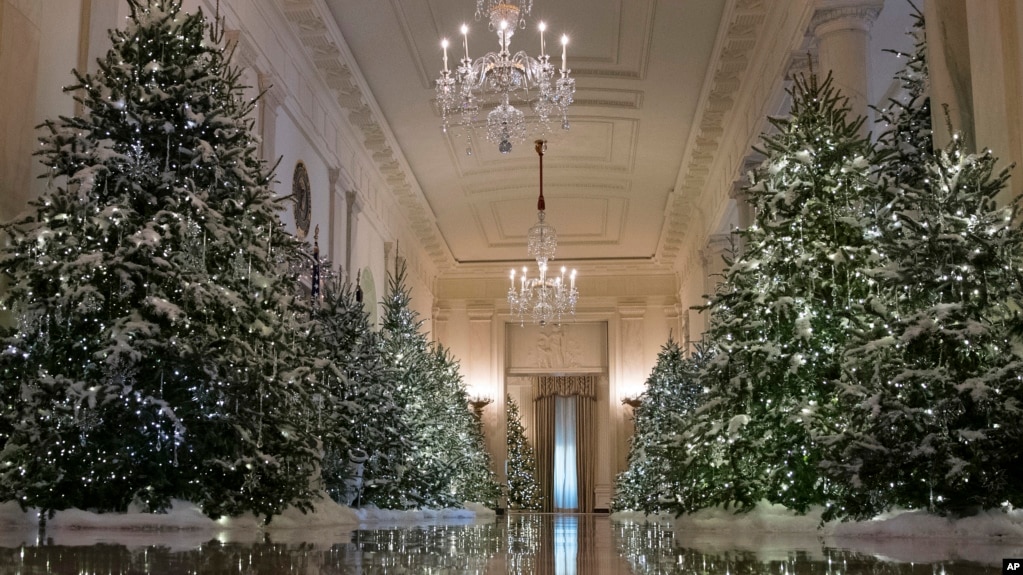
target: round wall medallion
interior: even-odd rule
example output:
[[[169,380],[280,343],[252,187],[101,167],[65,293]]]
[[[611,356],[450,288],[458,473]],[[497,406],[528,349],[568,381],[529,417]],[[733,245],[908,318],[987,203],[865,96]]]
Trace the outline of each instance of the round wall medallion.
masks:
[[[311,217],[311,192],[308,174],[304,163],[300,162],[296,165],[293,178],[293,188],[294,210],[297,231],[299,236],[303,237],[308,235]]]

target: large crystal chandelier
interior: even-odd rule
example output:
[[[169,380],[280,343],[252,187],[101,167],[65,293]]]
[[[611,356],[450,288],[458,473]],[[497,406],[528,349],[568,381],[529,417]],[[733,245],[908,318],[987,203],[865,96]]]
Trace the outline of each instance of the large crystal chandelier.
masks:
[[[560,324],[565,314],[575,314],[575,308],[578,298],[578,292],[575,286],[576,270],[571,270],[566,279],[566,268],[562,267],[559,275],[548,275],[548,261],[554,258],[557,242],[557,236],[555,228],[545,221],[545,205],[543,193],[543,156],[546,149],[546,141],[536,139],[535,148],[539,156],[540,190],[538,201],[538,220],[529,230],[527,238],[528,245],[527,252],[529,256],[535,258],[538,266],[538,277],[529,277],[527,267],[523,267],[521,275],[516,283],[516,269],[511,269],[508,299],[512,313],[519,318],[520,324],[524,324],[527,317],[542,327],[549,323]]]
[[[575,82],[570,76],[566,56],[568,37],[563,35],[561,39],[562,53],[560,70],[556,71],[547,52],[544,38],[545,24],[540,21],[540,56],[534,59],[523,51],[511,54],[510,42],[516,28],[525,28],[525,18],[531,10],[532,0],[477,0],[476,20],[481,20],[485,14],[489,16],[489,28],[498,34],[499,52],[489,52],[475,60],[470,57],[468,46],[468,26],[462,25],[464,55],[456,69],[451,71],[448,65],[448,39],[442,40],[444,68],[436,82],[436,94],[442,117],[442,129],[445,133],[453,122],[460,128],[466,138],[466,154],[472,154],[471,137],[476,126],[482,127],[481,113],[485,114],[487,140],[497,144],[501,153],[510,153],[513,143],[524,142],[530,132],[542,137],[549,129],[552,116],[560,115],[562,129],[569,129],[567,110],[573,101]],[[533,114],[529,116],[513,104],[531,105]]]

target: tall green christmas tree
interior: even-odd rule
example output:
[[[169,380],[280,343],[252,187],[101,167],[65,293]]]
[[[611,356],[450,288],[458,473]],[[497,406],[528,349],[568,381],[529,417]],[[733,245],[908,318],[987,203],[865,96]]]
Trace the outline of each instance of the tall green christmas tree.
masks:
[[[908,103],[893,105],[888,117],[891,128],[881,137],[881,144],[892,149],[891,160],[882,167],[888,200],[878,215],[878,243],[891,260],[872,274],[882,282],[855,331],[845,365],[846,407],[853,415],[850,425],[836,436],[834,453],[826,469],[845,485],[833,515],[866,519],[897,506],[959,515],[1023,501],[1023,489],[1017,479],[1023,471],[1023,436],[1018,425],[1019,405],[1023,404],[1021,342],[1014,332],[1023,295],[1019,271],[1023,266],[1023,234],[1017,222],[1018,203],[1000,207],[995,198],[1006,185],[1007,171],[996,172],[992,154],[967,154],[958,138],[937,154],[932,149],[923,24],[918,14],[916,50],[901,75]]]
[[[481,504],[496,510],[501,490],[492,466],[492,459],[486,447],[481,414],[476,414],[469,406],[469,397],[457,362],[447,349],[438,344],[433,344],[431,348],[433,360],[433,380],[438,390],[434,409],[439,423],[434,441],[453,473],[449,489],[458,503],[472,502]]]
[[[407,272],[404,262],[399,259],[395,264],[395,272],[388,274],[388,293],[382,304],[384,312],[381,319],[381,350],[385,363],[396,373],[394,398],[402,415],[402,419],[409,432],[407,449],[402,455],[400,466],[402,473],[398,483],[401,500],[395,507],[401,508],[426,507],[447,507],[455,504],[449,489],[451,470],[440,465],[430,439],[430,421],[431,389],[428,365],[430,358],[428,341],[421,331],[422,322],[411,305],[411,295],[406,285],[405,277]]]
[[[507,500],[508,508],[513,510],[538,511],[542,509],[542,496],[536,476],[536,461],[535,454],[526,437],[522,423],[518,404],[514,400],[510,394],[506,396],[507,446]]]
[[[383,508],[398,508],[402,499],[398,484],[404,455],[409,448],[409,430],[394,399],[396,374],[382,357],[378,333],[371,328],[358,285],[354,286],[340,274],[325,278],[322,296],[314,312],[308,350],[316,359],[316,429],[322,444],[323,458],[321,470],[325,491],[336,501],[353,506],[370,504]]]
[[[616,478],[615,495],[612,504],[612,511],[640,511],[649,514],[668,509],[680,500],[689,497],[690,486],[680,484],[671,477],[672,462],[670,455],[687,420],[692,416],[705,394],[699,378],[700,371],[710,358],[710,352],[700,344],[688,358],[673,337],[668,339],[658,355],[656,363],[646,383],[646,389],[640,398],[641,402],[634,412],[635,431],[631,439],[627,469]]]
[[[298,296],[297,273],[309,261],[298,241],[283,230],[270,186],[270,174],[258,155],[250,115],[254,102],[246,99],[222,48],[222,28],[208,24],[202,13],[182,14],[178,0],[130,0],[130,24],[109,34],[113,45],[93,74],[74,72],[79,84],[69,89],[84,108],[84,115],[47,121],[39,155],[49,169],[50,189],[24,214],[1,228],[8,241],[0,253],[0,266],[10,285],[1,302],[17,319],[17,326],[0,332],[0,404],[4,405],[0,459],[0,497],[47,511],[75,507],[104,511],[123,510],[135,501],[150,511],[165,509],[174,497],[194,501],[211,517],[251,511],[268,519],[290,504],[309,509],[313,493],[309,479],[318,462],[315,437],[300,422],[313,412],[304,381],[310,370],[299,352],[299,318],[308,317],[307,300]]]
[[[852,316],[858,314],[872,285],[864,271],[877,256],[866,233],[878,200],[870,169],[876,154],[869,140],[860,134],[862,119],[851,121],[844,101],[833,87],[830,76],[822,82],[813,76],[794,80],[791,115],[771,120],[778,132],[764,137],[762,151],[767,159],[754,174],[747,194],[756,214],[753,226],[743,231],[744,251],[729,269],[712,302],[708,338],[716,347],[716,355],[703,372],[702,383],[711,392],[683,431],[671,481],[688,488],[696,496],[680,501],[674,509],[680,513],[720,503],[748,509],[763,499],[801,511],[828,501],[833,486],[818,472],[824,447],[817,441],[844,423],[836,404],[842,354]]]
[[[410,448],[405,455],[401,482],[404,507],[443,507],[458,506],[467,500],[496,505],[498,490],[481,435],[475,433],[464,384],[455,361],[443,347],[430,344],[421,329],[422,322],[410,306],[411,296],[405,283],[406,265],[400,261],[388,278],[389,294],[383,303],[382,338],[381,345],[385,361],[396,370],[398,384],[394,395],[409,429]]]

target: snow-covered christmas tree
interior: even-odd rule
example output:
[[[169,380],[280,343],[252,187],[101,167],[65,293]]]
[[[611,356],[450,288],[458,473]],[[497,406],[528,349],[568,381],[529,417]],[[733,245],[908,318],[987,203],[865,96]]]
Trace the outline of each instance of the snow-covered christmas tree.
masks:
[[[313,396],[317,411],[315,420],[323,451],[322,474],[325,490],[336,501],[352,506],[368,503],[383,508],[399,508],[402,500],[398,484],[404,455],[409,448],[408,440],[409,430],[395,401],[396,372],[385,362],[381,352],[379,335],[370,325],[358,285],[353,286],[341,273],[325,280],[321,299],[315,309],[308,353],[315,354],[317,394]]]
[[[668,509],[680,500],[692,497],[689,486],[680,484],[672,478],[672,451],[687,420],[692,416],[705,394],[703,386],[699,379],[700,371],[710,358],[710,353],[704,345],[697,345],[693,353],[687,357],[676,341],[670,336],[658,355],[656,363],[646,383],[646,387],[634,412],[635,431],[630,443],[627,469],[616,478],[614,498],[612,504],[612,511],[642,511],[648,514]]]
[[[1023,400],[1021,342],[1015,331],[1023,293],[1019,271],[1023,266],[1023,235],[1017,221],[1018,205],[999,206],[996,197],[1006,184],[1008,172],[996,170],[992,153],[966,154],[958,137],[944,151],[932,151],[929,101],[926,96],[927,67],[922,18],[917,17],[916,48],[901,76],[907,103],[893,102],[885,118],[891,126],[879,141],[892,152],[882,171],[888,201],[877,214],[878,245],[890,260],[872,273],[881,284],[856,329],[845,364],[845,407],[852,415],[851,424],[835,437],[835,451],[826,469],[846,485],[833,514],[864,519],[898,506],[958,515],[1023,502],[1023,488],[1018,480],[1023,469],[1023,438],[1018,421]]]
[[[536,476],[536,461],[535,454],[526,437],[518,405],[510,395],[506,396],[507,448],[507,500],[508,508],[513,510],[538,511],[542,509],[542,496]]]
[[[75,72],[78,84],[68,89],[84,107],[83,115],[46,121],[40,154],[52,183],[24,215],[2,227],[8,240],[0,253],[0,266],[10,283],[1,304],[17,318],[17,326],[2,331],[0,363],[0,404],[4,404],[0,461],[0,497],[45,511],[68,508],[122,511],[134,502],[149,510],[165,509],[173,497],[197,502],[210,517],[249,511],[268,518],[290,505],[308,508],[313,495],[309,478],[318,463],[315,438],[300,424],[312,414],[297,318],[308,318],[307,300],[298,296],[297,273],[308,262],[301,243],[283,230],[269,184],[271,175],[259,157],[250,119],[254,102],[243,97],[238,72],[225,57],[221,28],[198,14],[182,14],[179,0],[129,0],[131,22],[110,34],[112,46],[93,74]]]
[[[678,513],[718,504],[748,508],[765,499],[799,511],[828,501],[832,487],[817,470],[823,451],[818,436],[842,425],[843,415],[835,408],[841,359],[850,324],[872,286],[863,271],[876,256],[867,233],[877,196],[870,169],[876,154],[869,140],[859,133],[863,119],[850,121],[844,99],[834,90],[830,76],[821,82],[813,75],[794,80],[790,116],[770,119],[778,132],[765,136],[761,150],[767,158],[752,176],[747,195],[756,213],[753,225],[742,232],[744,251],[727,271],[725,279],[712,299],[708,338],[716,347],[716,355],[703,372],[702,382],[710,393],[683,433],[672,480],[699,496],[679,501]]]
[[[474,437],[472,416],[469,410],[468,396],[456,362],[443,347],[430,344],[421,329],[422,322],[410,305],[411,296],[406,283],[406,266],[399,257],[393,274],[388,274],[388,297],[383,301],[382,336],[381,346],[385,360],[398,374],[395,399],[402,411],[402,416],[410,431],[409,441],[410,445],[403,462],[404,474],[400,482],[405,507],[439,507],[458,506],[467,501],[489,502],[496,499],[499,488],[490,469],[490,459],[483,444]]]
[[[431,346],[433,361],[433,380],[438,389],[436,412],[443,422],[442,431],[437,435],[439,453],[446,453],[454,472],[450,489],[456,500],[461,503],[472,502],[482,504],[492,509],[497,508],[501,490],[492,466],[492,459],[487,449],[481,415],[470,408],[470,399],[457,362],[447,349],[436,343]]]

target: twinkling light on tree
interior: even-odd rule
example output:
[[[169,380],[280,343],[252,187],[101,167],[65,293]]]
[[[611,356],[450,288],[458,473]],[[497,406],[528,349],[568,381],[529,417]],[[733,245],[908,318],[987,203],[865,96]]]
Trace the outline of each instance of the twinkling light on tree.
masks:
[[[538,511],[542,509],[542,496],[536,475],[536,460],[535,453],[528,441],[522,422],[518,404],[514,400],[511,395],[506,395],[507,449],[507,498],[508,508],[513,510]]]
[[[0,497],[47,511],[71,507],[121,512],[134,502],[149,510],[165,509],[173,497],[194,501],[211,517],[250,511],[267,519],[291,504],[308,509],[313,493],[308,479],[317,464],[316,440],[298,423],[313,413],[304,380],[309,371],[300,352],[300,319],[309,315],[295,279],[308,261],[301,244],[283,230],[270,186],[271,175],[259,157],[250,119],[255,102],[243,97],[238,70],[230,65],[222,47],[222,27],[208,24],[202,13],[182,14],[177,0],[129,0],[131,15],[127,26],[110,34],[112,46],[92,74],[75,72],[78,84],[68,89],[85,110],[81,116],[46,121],[39,153],[52,185],[23,215],[4,225],[0,268],[10,284],[1,301],[18,322],[0,334],[0,404],[4,405],[0,459]]]

